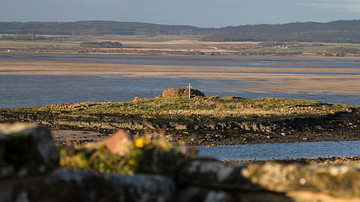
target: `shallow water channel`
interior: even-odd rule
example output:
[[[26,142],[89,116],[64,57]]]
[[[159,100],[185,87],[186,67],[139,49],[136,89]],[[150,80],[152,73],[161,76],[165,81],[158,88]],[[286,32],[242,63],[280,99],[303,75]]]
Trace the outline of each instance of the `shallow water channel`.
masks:
[[[200,157],[206,157],[215,158],[219,160],[252,160],[256,157],[256,160],[269,160],[272,158],[279,159],[304,158],[309,159],[315,157],[343,157],[355,156],[360,155],[360,141],[340,141],[338,142],[330,141],[327,142],[314,142],[292,143],[284,143],[262,144],[240,145],[230,145],[209,147],[207,146],[197,146],[199,152],[198,155]]]

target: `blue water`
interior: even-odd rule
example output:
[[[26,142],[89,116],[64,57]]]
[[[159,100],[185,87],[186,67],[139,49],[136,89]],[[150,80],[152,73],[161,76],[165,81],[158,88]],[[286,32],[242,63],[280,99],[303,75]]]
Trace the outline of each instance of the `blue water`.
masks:
[[[360,105],[360,93],[352,95],[299,93],[295,94],[278,92],[260,93],[241,91],[246,85],[245,81],[233,80],[199,79],[185,78],[138,78],[120,77],[86,76],[4,75],[0,75],[0,108],[15,108],[40,105],[67,103],[76,103],[88,101],[99,102],[131,101],[135,97],[150,98],[160,95],[163,90],[174,87],[183,88],[190,82],[195,88],[204,92],[206,96],[238,96],[247,98],[274,97],[314,100],[331,103],[336,103],[352,105]],[[77,55],[55,54],[26,54],[0,53],[0,67],[2,62],[23,61],[57,61],[130,64],[145,65],[165,65],[198,66],[254,67],[279,68],[295,67],[302,68],[312,67],[317,68],[347,68],[360,69],[360,59],[346,58],[302,58],[280,57],[215,57],[193,56],[135,56],[113,55]],[[199,156],[213,157],[223,160],[250,160],[254,158],[261,160],[271,159],[304,158],[335,156],[345,156],[360,155],[359,141],[348,142],[318,142],[265,144],[207,147],[199,147]],[[328,73],[324,72],[318,74],[335,74],[344,75],[349,73]],[[11,73],[10,69],[2,72]],[[227,89],[235,89],[232,93]],[[306,72],[299,72],[305,76]],[[287,72],[279,72],[285,74]]]
[[[233,80],[200,79],[184,78],[140,78],[118,77],[86,76],[65,76],[31,75],[0,75],[0,108],[15,108],[39,105],[57,104],[64,103],[77,103],[86,101],[101,102],[131,101],[135,97],[149,98],[161,95],[163,90],[174,87],[184,88],[190,81],[195,88],[204,92],[206,96],[238,96],[248,98],[271,97],[276,97],[314,100],[331,103],[337,103],[351,105],[360,105],[360,93],[352,95],[299,93],[295,94],[277,92],[259,93],[240,91],[246,87],[245,81]],[[83,62],[100,62],[125,64],[158,65],[203,66],[251,67],[259,67],[276,68],[291,67],[340,68],[360,68],[360,59],[346,58],[315,58],[269,57],[219,57],[197,56],[137,56],[115,55],[75,55],[57,54],[30,54],[0,53],[0,67],[2,62],[21,61],[56,61]],[[324,72],[319,74],[337,74],[342,75],[350,73],[328,73]],[[1,72],[12,73],[11,69]],[[305,76],[306,72],[299,72]],[[227,89],[233,89],[231,92]],[[283,74],[287,72],[279,72]]]
[[[278,159],[305,158],[307,159],[315,157],[343,157],[356,156],[360,155],[360,141],[345,141],[335,142],[332,141],[328,142],[314,142],[292,143],[281,143],[263,144],[241,145],[231,145],[210,147],[204,146],[198,146],[198,156],[202,157],[206,157],[215,158],[221,160],[252,160],[256,157],[256,160],[269,160],[273,158]]]
[[[41,105],[68,103],[78,103],[87,101],[98,102],[108,102],[131,101],[134,97],[151,98],[161,95],[162,91],[166,89],[175,87],[184,88],[189,82],[198,89],[204,92],[206,96],[237,96],[249,98],[274,97],[314,100],[331,103],[338,103],[352,105],[359,105],[360,101],[360,95],[319,94],[299,93],[300,94],[279,93],[275,92],[269,93],[239,92],[229,92],[225,90],[236,85],[240,90],[244,84],[240,81],[222,80],[193,79],[189,78],[140,78],[118,77],[82,76],[57,76],[25,75],[0,75],[0,108],[14,108]]]

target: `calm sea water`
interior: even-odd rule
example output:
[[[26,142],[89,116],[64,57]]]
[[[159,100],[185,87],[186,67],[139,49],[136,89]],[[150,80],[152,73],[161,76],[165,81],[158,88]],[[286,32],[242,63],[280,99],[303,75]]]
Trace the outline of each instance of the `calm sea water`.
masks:
[[[254,157],[258,160],[270,160],[271,158],[280,159],[301,158],[305,158],[307,159],[315,157],[343,157],[356,156],[360,155],[360,141],[341,141],[339,142],[314,142],[292,143],[283,143],[263,144],[241,145],[231,145],[210,147],[204,146],[198,146],[198,152],[199,150],[198,156],[202,157],[206,157],[215,158],[221,160],[252,160]]]
[[[129,101],[136,97],[154,97],[160,95],[163,90],[174,87],[184,88],[190,81],[195,88],[200,89],[208,96],[239,96],[248,98],[269,97],[278,97],[298,99],[306,99],[332,103],[338,103],[352,105],[360,105],[360,93],[352,95],[298,93],[300,94],[276,93],[230,92],[226,90],[235,88],[240,89],[245,85],[242,81],[181,78],[140,78],[118,77],[84,76],[45,76],[23,75],[0,75],[0,108],[15,108],[40,105],[67,103],[77,103],[87,101],[99,102],[108,101],[112,102],[121,101]],[[0,53],[0,62],[23,61],[54,61],[111,63],[149,65],[171,65],[194,66],[261,67],[273,68],[294,67],[303,68],[307,67],[326,68],[360,68],[360,59],[339,58],[310,58],[272,57],[208,57],[186,56],[133,56],[111,55],[75,55],[53,54],[14,54]],[[210,147],[199,147],[199,156],[213,157],[223,160],[231,159],[240,160],[250,160],[254,158],[261,160],[269,159],[304,158],[334,156],[343,156],[360,155],[359,141],[349,142],[331,142],[264,144]],[[307,72],[300,72],[301,75]]]
[[[239,96],[248,98],[269,97],[278,97],[300,99],[307,99],[325,102],[346,104],[351,105],[360,105],[360,93],[351,95],[298,93],[300,94],[279,93],[275,92],[267,93],[241,92],[228,92],[227,89],[241,89],[244,85],[244,81],[230,80],[195,79],[187,78],[140,78],[118,77],[84,76],[56,76],[12,75],[0,75],[0,108],[15,108],[40,105],[67,103],[77,103],[87,101],[99,102],[106,101],[129,101],[136,97],[154,97],[160,95],[163,90],[174,87],[184,88],[190,81],[195,88],[200,89],[208,96]],[[302,58],[280,57],[214,57],[192,56],[134,56],[112,55],[77,55],[55,54],[28,54],[0,53],[0,62],[23,61],[58,61],[81,62],[98,62],[126,64],[159,65],[207,66],[260,67],[274,68],[291,67],[342,68],[360,68],[360,59],[338,58]]]

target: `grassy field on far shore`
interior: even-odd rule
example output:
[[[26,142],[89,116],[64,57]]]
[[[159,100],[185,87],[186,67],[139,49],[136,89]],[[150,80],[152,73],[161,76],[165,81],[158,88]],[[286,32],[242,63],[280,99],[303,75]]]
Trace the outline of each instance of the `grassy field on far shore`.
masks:
[[[223,55],[266,56],[311,56],[316,57],[323,56],[327,56],[326,51],[330,48],[340,47],[358,49],[360,45],[348,43],[326,43],[310,42],[282,43],[284,46],[279,47],[275,45],[263,45],[267,43],[251,41],[241,41],[227,42],[205,41],[200,40],[204,36],[184,35],[167,35],[147,36],[143,35],[131,36],[112,35],[94,36],[47,35],[41,36],[42,40],[0,40],[0,52],[23,52],[46,53],[88,53],[95,54],[97,53],[108,54],[169,55]],[[79,45],[83,42],[90,42],[107,41],[115,41],[123,44],[123,48],[86,48]],[[360,57],[360,54],[346,54],[342,56],[353,57]],[[290,44],[295,44],[294,48],[285,47]]]

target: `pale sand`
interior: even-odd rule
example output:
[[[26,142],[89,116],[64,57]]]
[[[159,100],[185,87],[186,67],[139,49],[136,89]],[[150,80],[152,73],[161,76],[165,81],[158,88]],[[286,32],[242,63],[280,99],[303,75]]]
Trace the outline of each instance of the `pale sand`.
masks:
[[[222,67],[200,66],[165,66],[120,64],[104,63],[87,63],[65,62],[30,61],[28,62],[0,62],[0,75],[77,75],[98,76],[121,77],[141,77],[164,78],[187,78],[208,79],[231,80],[239,80],[246,84],[240,88],[238,86],[228,87],[227,91],[239,92],[239,91],[262,92],[275,92],[298,93],[302,92],[309,93],[324,93],[347,94],[360,94],[360,75],[343,75],[321,74],[315,74],[324,72],[331,73],[360,73],[360,69],[332,68],[273,68],[251,67]],[[293,74],[297,72],[307,72],[307,74]],[[7,71],[17,71],[15,72],[5,72]]]
[[[106,135],[96,132],[90,131],[70,130],[61,130],[53,129],[55,130],[51,130],[53,137],[55,141],[68,141],[70,142],[76,140],[90,141],[95,142],[102,141],[108,137],[108,135]]]

